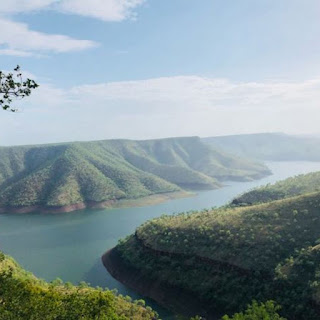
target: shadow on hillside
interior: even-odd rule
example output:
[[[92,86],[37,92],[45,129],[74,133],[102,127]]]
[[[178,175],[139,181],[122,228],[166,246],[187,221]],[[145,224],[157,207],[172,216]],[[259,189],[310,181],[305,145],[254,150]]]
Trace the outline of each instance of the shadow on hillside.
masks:
[[[139,295],[130,289],[121,284],[121,283],[113,278],[105,268],[102,263],[101,259],[99,257],[89,271],[86,272],[83,280],[89,284],[94,287],[98,286],[104,288],[112,289],[116,288],[120,294],[124,295],[128,295],[134,299],[145,299],[146,303],[158,312],[163,320],[171,320],[175,318],[172,313],[156,304],[154,301],[140,295]]]

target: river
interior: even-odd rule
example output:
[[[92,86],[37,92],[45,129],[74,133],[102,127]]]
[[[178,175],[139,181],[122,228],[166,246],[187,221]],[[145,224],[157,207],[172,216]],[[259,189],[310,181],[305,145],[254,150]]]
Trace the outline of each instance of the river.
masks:
[[[111,289],[117,288],[119,293],[137,298],[142,298],[111,277],[101,264],[100,257],[105,251],[115,246],[118,240],[134,232],[135,228],[147,220],[160,216],[164,213],[171,214],[183,211],[198,210],[226,204],[237,195],[260,185],[273,182],[302,173],[320,171],[320,163],[312,162],[268,162],[267,164],[272,171],[273,175],[257,181],[249,182],[230,182],[222,189],[200,192],[193,197],[174,200],[153,206],[102,210],[84,210],[76,212],[59,214],[41,214],[37,213],[23,214],[0,214],[0,246],[2,251],[12,256],[26,269],[32,272],[37,276],[46,280],[50,281],[58,277],[65,281],[69,281],[76,284],[81,281],[86,281],[95,286],[107,287]],[[163,319],[171,319],[170,314],[155,304],[150,302],[152,306],[159,312]]]

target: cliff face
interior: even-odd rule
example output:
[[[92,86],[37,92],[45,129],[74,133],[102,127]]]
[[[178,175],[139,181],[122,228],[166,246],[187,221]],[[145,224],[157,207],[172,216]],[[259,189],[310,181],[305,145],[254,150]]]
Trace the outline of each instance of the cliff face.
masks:
[[[144,268],[140,268],[127,258],[122,250],[116,247],[106,252],[102,257],[103,264],[110,274],[116,279],[128,287],[142,295],[151,298],[164,307],[176,313],[188,317],[192,317],[196,315],[200,315],[206,319],[211,320],[221,319],[224,313],[224,311],[215,307],[211,307],[207,299],[198,292],[178,281],[166,278],[166,269],[174,263],[176,269],[174,273],[178,279],[179,273],[189,269],[187,272],[191,269],[195,279],[190,279],[192,282],[196,279],[201,284],[209,275],[216,276],[217,272],[229,273],[229,276],[236,278],[241,278],[245,281],[260,281],[252,271],[240,268],[234,265],[202,257],[153,249],[147,245],[135,234],[129,241],[132,250],[137,251],[137,257],[146,262],[154,261],[148,271]],[[153,267],[158,269],[158,276],[150,272]],[[270,275],[264,274],[264,280],[271,280]],[[237,308],[231,310],[233,313]]]
[[[113,140],[90,142],[81,142],[52,145],[13,147],[0,148],[0,210],[4,212],[27,212],[35,209],[49,212],[70,211],[88,207],[95,207],[99,204],[108,206],[117,201],[147,197],[152,195],[178,192],[184,189],[208,189],[221,187],[219,181],[228,178],[236,180],[248,180],[262,177],[270,173],[266,167],[260,164],[223,154],[202,143],[199,138],[177,138],[145,141]]]
[[[111,249],[102,256],[102,261],[104,266],[113,277],[128,287],[142,295],[150,298],[154,300],[160,305],[170,310],[172,310],[176,313],[191,317],[195,315],[206,315],[206,319],[211,320],[216,320],[220,318],[216,315],[208,314],[204,305],[194,293],[182,289],[176,286],[171,285],[158,279],[150,279],[142,272],[140,270],[129,264],[124,260],[116,249]]]

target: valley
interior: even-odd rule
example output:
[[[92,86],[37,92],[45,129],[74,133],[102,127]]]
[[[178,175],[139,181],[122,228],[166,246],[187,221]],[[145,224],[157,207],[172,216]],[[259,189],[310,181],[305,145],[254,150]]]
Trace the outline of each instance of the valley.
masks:
[[[0,277],[0,320],[320,320],[320,85],[319,0],[301,1],[206,0],[200,1],[99,0],[0,0],[0,7]]]
[[[114,247],[120,239],[132,234],[134,230],[146,221],[160,216],[164,213],[171,215],[182,211],[199,210],[223,205],[229,202],[238,195],[243,193],[255,187],[278,181],[299,174],[315,171],[320,171],[320,164],[315,162],[268,162],[267,165],[274,174],[259,180],[244,182],[224,182],[227,186],[223,188],[198,192],[196,196],[172,200],[168,202],[150,206],[112,209],[94,209],[78,211],[73,214],[67,213],[61,213],[57,215],[38,213],[30,213],[15,215],[9,213],[0,215],[0,240],[3,251],[12,256],[25,268],[33,272],[37,276],[46,280],[51,281],[58,277],[65,281],[70,281],[75,284],[84,280],[95,286],[107,287],[111,289],[117,288],[119,292],[125,295],[129,295],[135,299],[145,298],[114,279],[103,267],[100,257],[105,251]],[[173,319],[172,314],[151,300],[146,299],[148,303],[160,313],[162,319]]]

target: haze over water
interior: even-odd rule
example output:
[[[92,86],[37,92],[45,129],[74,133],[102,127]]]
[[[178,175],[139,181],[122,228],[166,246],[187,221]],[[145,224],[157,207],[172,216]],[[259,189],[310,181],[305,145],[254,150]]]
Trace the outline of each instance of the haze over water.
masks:
[[[58,277],[65,281],[76,283],[86,281],[95,286],[107,287],[111,289],[117,288],[120,293],[136,298],[140,297],[111,277],[101,264],[100,258],[103,253],[117,244],[118,240],[134,232],[135,228],[147,220],[160,216],[164,213],[172,214],[184,211],[197,210],[224,205],[237,195],[257,186],[275,182],[294,175],[320,170],[320,163],[314,162],[269,162],[268,165],[274,174],[259,181],[247,182],[230,182],[226,187],[216,190],[201,192],[194,197],[174,200],[153,206],[103,210],[85,210],[76,212],[60,214],[6,214],[0,215],[0,243],[2,251],[12,256],[26,269],[32,272],[37,276],[46,280],[50,281]],[[162,317],[166,316],[162,309],[153,303],[154,308],[162,313]]]

